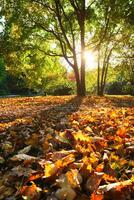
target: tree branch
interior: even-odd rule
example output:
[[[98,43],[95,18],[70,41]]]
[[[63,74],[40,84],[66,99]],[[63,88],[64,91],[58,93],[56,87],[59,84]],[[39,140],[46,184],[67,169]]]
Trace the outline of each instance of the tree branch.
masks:
[[[56,8],[57,13],[56,11],[57,17],[59,24],[60,27],[65,40],[67,44],[69,49],[70,49],[71,52],[73,52],[73,49],[66,34],[66,33],[61,20],[61,17],[59,9],[59,0],[54,0]]]

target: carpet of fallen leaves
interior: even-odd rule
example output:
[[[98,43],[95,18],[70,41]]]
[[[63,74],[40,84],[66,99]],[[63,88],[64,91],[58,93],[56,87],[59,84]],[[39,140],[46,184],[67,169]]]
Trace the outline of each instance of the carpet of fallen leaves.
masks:
[[[134,200],[134,97],[99,97],[91,96],[80,98],[73,96],[65,96],[63,97],[37,97],[15,98],[0,98],[0,200],[17,200],[21,199],[34,200],[112,200]]]

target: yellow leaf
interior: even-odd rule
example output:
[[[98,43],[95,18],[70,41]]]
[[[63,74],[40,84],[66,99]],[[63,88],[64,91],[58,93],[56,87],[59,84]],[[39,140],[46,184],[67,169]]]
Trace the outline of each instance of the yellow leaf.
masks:
[[[45,163],[45,173],[44,177],[46,178],[51,176],[55,174],[57,170],[57,167],[52,163],[48,161],[48,162]]]
[[[131,180],[133,184],[134,182],[134,175],[132,175]]]
[[[130,166],[134,167],[134,161],[132,160],[130,160],[129,163]]]
[[[80,174],[77,169],[73,169],[75,170],[71,170],[66,173],[66,175],[68,182],[71,186],[72,187],[74,188],[79,187],[81,182],[82,182],[82,178]]]
[[[91,171],[89,172],[91,173],[93,169],[92,168],[91,164],[88,164],[87,166],[87,170]]]
[[[112,161],[116,161],[119,160],[119,156],[117,156],[113,153],[112,152],[110,157]]]

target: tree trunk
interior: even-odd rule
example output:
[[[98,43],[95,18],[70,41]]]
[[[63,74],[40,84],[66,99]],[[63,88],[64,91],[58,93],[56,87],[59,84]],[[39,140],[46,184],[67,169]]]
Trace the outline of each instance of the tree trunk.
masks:
[[[85,0],[83,0],[82,5],[82,10],[80,18],[80,23],[79,21],[80,27],[81,34],[80,32],[81,38],[81,70],[80,68],[81,72],[80,70],[81,80],[81,96],[85,96],[86,94],[85,78]]]
[[[97,74],[98,72],[97,77],[97,95],[100,95],[100,47],[98,50],[98,69]]]
[[[76,82],[77,96],[82,96],[81,93],[81,85],[79,73],[78,68],[77,66],[75,69],[74,67],[74,70]]]

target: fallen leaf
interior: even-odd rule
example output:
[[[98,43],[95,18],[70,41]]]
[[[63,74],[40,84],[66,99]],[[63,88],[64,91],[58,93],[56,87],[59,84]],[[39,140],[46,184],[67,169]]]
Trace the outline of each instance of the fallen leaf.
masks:
[[[103,200],[103,197],[105,197],[101,194],[96,194],[94,191],[91,195],[90,200]]]
[[[26,154],[19,154],[15,155],[9,159],[12,161],[34,161],[38,160],[38,158],[33,156],[30,156]]]
[[[18,154],[25,154],[29,152],[32,146],[30,145],[26,147],[20,150],[19,150]]]
[[[40,196],[41,189],[37,187],[35,183],[31,181],[30,183],[29,181],[29,185],[23,186],[20,191],[20,193],[23,199],[37,200],[41,197]]]

